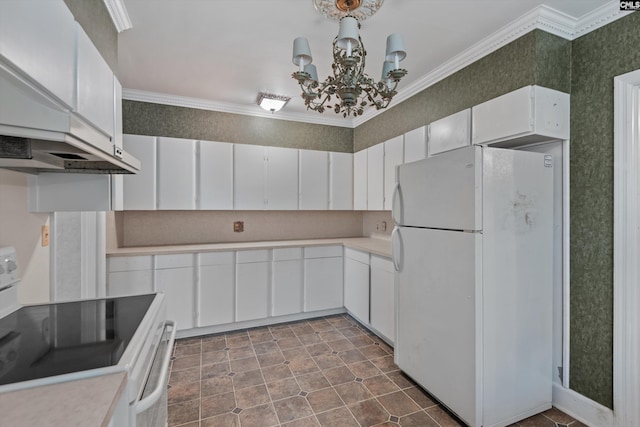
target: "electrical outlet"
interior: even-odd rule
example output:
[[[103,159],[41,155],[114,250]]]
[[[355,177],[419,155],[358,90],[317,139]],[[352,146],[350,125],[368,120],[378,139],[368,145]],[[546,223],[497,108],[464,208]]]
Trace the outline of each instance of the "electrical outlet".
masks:
[[[42,247],[46,247],[49,246],[49,226],[47,225],[43,225],[41,229],[41,243]]]
[[[233,228],[234,232],[243,232],[244,230],[244,222],[242,221],[235,221],[233,224]]]

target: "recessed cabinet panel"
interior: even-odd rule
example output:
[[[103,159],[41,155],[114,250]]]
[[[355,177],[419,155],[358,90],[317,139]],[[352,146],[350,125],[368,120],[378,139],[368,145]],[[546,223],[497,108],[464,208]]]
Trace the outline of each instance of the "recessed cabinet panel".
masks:
[[[232,261],[227,263],[214,265],[201,265],[199,269],[200,276],[198,307],[198,326],[202,327],[230,323],[234,322],[235,275],[235,265]],[[229,253],[232,257],[233,253]]]
[[[109,136],[113,136],[114,122],[114,116],[113,112],[114,100],[113,73],[107,64],[80,25],[76,23],[77,48],[76,99],[75,111],[86,120]]]
[[[305,150],[299,150],[299,170],[300,189],[299,196],[299,209],[304,210],[324,210],[328,209],[329,195],[329,157],[328,152],[323,151]]]
[[[260,319],[266,318],[268,314],[269,295],[268,294],[269,272],[269,263],[265,262],[257,262],[253,263],[236,264],[236,321],[242,321]]]
[[[45,1],[39,2],[19,0],[1,0],[0,5],[0,61],[7,62],[43,87],[68,108],[72,108],[74,101],[75,28],[74,17],[63,1]]]
[[[353,154],[349,153],[329,152],[329,184],[330,188],[329,201],[329,209],[334,210],[353,210]]]
[[[403,136],[402,135],[384,142],[384,210],[392,210],[392,197],[396,182],[396,166],[403,164],[404,150]]]
[[[337,308],[343,307],[343,257],[333,257],[331,258],[325,258],[305,259],[304,264],[304,311],[307,312]]]
[[[276,261],[273,262],[272,302],[272,315],[276,316],[299,313],[302,312],[303,304],[303,262],[301,258],[296,260]]]
[[[423,126],[404,134],[404,163],[407,163],[423,159],[427,157],[427,149],[426,136],[427,126]]]
[[[385,337],[393,343],[395,340],[395,307],[394,270],[391,260],[373,255],[371,257],[370,275],[371,288],[370,318],[371,326]]]
[[[384,210],[384,144],[380,143],[367,149],[367,210]]]
[[[348,257],[345,252],[344,265],[344,307],[360,321],[369,325],[369,306],[370,302],[369,277],[369,264]]]
[[[152,293],[154,291],[153,286],[153,272],[152,268],[147,270],[117,271],[107,273],[107,296],[115,296]]]
[[[182,267],[156,270],[156,291],[164,292],[166,304],[167,318],[176,322],[177,330],[182,330],[194,328],[194,318],[195,314],[194,305],[194,267]]]
[[[265,147],[253,145],[241,144],[234,144],[234,209],[239,210],[260,210],[265,209]]]
[[[158,166],[158,210],[195,210],[195,141],[183,139],[160,137],[158,141],[157,152]]]
[[[354,154],[353,172],[354,176],[353,181],[353,198],[354,210],[367,210],[367,150],[362,150]]]
[[[233,209],[233,144],[229,143],[206,141],[198,141],[198,146],[199,160],[198,171],[199,209],[208,210],[228,210]]]
[[[266,147],[267,159],[266,192],[266,209],[273,210],[298,210],[298,150],[289,148],[271,147]]]
[[[154,210],[157,208],[156,201],[156,137],[134,135],[123,135],[123,149],[141,161],[141,170],[136,174],[123,176],[124,210]]]

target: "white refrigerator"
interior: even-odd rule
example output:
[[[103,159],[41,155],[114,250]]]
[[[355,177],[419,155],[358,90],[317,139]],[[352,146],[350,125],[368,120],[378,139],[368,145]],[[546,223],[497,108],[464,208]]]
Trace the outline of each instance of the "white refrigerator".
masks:
[[[392,237],[396,285],[396,324],[395,363],[408,375],[470,426],[505,426],[550,408],[552,397],[552,256],[553,173],[551,156],[539,153],[474,146],[469,146],[397,167],[397,182],[392,212],[396,225]]]

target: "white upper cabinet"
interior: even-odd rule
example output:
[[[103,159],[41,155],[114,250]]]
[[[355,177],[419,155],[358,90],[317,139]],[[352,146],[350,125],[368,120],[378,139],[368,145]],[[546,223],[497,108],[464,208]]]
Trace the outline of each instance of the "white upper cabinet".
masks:
[[[265,208],[271,210],[298,210],[298,149],[274,147],[266,147],[266,155],[267,161],[265,194],[266,204]]]
[[[77,48],[76,95],[75,112],[108,136],[113,136],[114,124],[114,92],[113,73],[107,64],[80,25],[76,23]]]
[[[353,154],[349,153],[329,152],[329,209],[334,210],[353,210]]]
[[[62,0],[41,2],[18,0],[1,0],[0,5],[0,61],[8,64],[19,71],[26,80],[44,90],[69,109],[73,108],[74,96],[75,32],[73,16]]]
[[[299,209],[304,210],[327,210],[329,202],[329,153],[325,151],[305,150],[299,150]]]
[[[124,210],[154,210],[157,208],[156,199],[156,137],[136,135],[123,135],[123,148],[132,155],[140,160],[141,164],[141,169],[136,175],[127,175],[123,176]]]
[[[367,210],[367,154],[367,150],[362,150],[355,153],[353,159],[353,201],[354,199],[353,206],[354,210]]]
[[[367,149],[367,210],[384,210],[384,144],[380,143]]]
[[[467,109],[433,122],[429,125],[428,140],[428,154],[429,156],[465,146],[470,145],[471,139],[471,109]]]
[[[114,116],[113,144],[117,147],[122,148],[123,146],[123,124],[122,101],[122,85],[114,74],[113,78],[114,100],[113,106]]]
[[[158,197],[157,204],[159,210],[192,210],[196,208],[195,191],[195,141],[183,139],[160,137],[157,143],[157,157]]]
[[[233,170],[234,178],[234,209],[239,210],[256,210],[265,208],[264,188],[265,184],[265,147],[245,144],[234,144],[234,166]]]
[[[569,94],[538,86],[526,86],[522,88],[480,104],[472,108],[472,144],[490,144],[500,147],[513,147],[525,144],[553,139],[569,139]]]
[[[392,198],[396,182],[396,166],[403,165],[404,153],[404,149],[403,136],[401,135],[384,142],[384,210],[392,210]]]
[[[206,141],[197,141],[198,165],[198,197],[199,203],[198,208],[205,210],[228,210],[233,209],[233,144],[229,143]]]
[[[427,149],[426,136],[427,126],[423,126],[404,134],[404,163],[412,162],[423,159],[427,157]]]

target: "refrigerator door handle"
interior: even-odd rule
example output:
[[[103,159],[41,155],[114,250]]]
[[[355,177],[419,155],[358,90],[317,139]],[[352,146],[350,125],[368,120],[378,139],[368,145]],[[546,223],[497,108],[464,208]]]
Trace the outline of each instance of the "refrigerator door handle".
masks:
[[[399,182],[396,182],[393,193],[392,200],[392,218],[396,224],[401,224],[402,215],[401,214],[402,203],[401,202],[400,186]]]
[[[400,271],[400,267],[402,251],[402,242],[400,234],[400,231],[398,227],[394,227],[391,238],[392,242],[392,260],[395,271]]]

